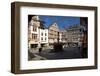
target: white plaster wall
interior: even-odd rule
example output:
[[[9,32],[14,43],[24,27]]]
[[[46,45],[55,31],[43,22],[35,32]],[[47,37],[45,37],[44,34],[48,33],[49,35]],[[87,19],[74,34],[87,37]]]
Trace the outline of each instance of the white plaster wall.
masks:
[[[40,38],[39,36],[40,40],[40,43],[48,43],[48,33],[48,29],[39,29],[39,34]],[[43,39],[44,40],[41,40],[41,36]],[[45,32],[47,35],[47,36],[45,36]],[[43,33],[43,36],[40,34]],[[46,37],[46,41],[45,39]]]

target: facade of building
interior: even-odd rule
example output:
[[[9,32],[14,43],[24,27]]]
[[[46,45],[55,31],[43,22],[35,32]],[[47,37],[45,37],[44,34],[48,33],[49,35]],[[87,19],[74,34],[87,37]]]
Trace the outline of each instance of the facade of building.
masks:
[[[77,43],[75,44],[79,45],[81,40],[82,40],[83,36],[83,32],[84,28],[82,25],[72,25],[74,26],[69,26],[71,27],[67,28],[67,43]]]
[[[34,48],[38,47],[39,41],[39,32],[40,22],[37,20],[39,19],[38,16],[33,16],[31,19],[30,23],[29,21],[28,30],[28,44],[29,48]]]
[[[63,29],[64,30],[60,30],[61,35],[60,33],[61,36],[60,41],[62,43],[67,43],[67,31]]]
[[[48,36],[49,44],[58,43],[58,42],[63,43],[67,43],[67,31],[63,29],[64,30],[60,30],[57,24],[58,23],[53,23],[53,24],[49,26],[48,31]]]
[[[58,36],[59,38],[58,34],[59,30],[57,23],[53,23],[53,24],[49,26],[48,31],[48,36],[49,44],[57,43],[58,41]]]
[[[48,29],[39,29],[39,35],[40,33],[39,37],[40,35],[39,40],[42,47],[47,46],[48,46]]]
[[[28,47],[31,48],[38,48],[45,45],[46,44],[47,46],[48,42],[48,29],[42,29],[40,28],[41,24],[40,26],[39,16],[33,16],[30,21],[28,27]]]

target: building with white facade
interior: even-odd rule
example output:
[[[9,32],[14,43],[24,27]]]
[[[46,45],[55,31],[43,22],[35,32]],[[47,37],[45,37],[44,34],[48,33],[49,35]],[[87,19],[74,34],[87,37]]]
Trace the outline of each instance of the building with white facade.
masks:
[[[38,46],[39,42],[38,43],[39,39],[39,34],[38,36],[39,32],[40,22],[37,20],[39,19],[38,16],[33,16],[31,19],[30,23],[29,21],[28,30],[28,44],[29,48],[34,48]]]
[[[31,20],[29,21],[28,30],[28,47],[31,48],[38,48],[42,46],[44,46],[48,44],[48,29],[44,29],[40,28],[41,24],[40,23],[39,16],[32,16]]]
[[[43,47],[48,45],[48,29],[39,29],[39,40],[42,48]]]

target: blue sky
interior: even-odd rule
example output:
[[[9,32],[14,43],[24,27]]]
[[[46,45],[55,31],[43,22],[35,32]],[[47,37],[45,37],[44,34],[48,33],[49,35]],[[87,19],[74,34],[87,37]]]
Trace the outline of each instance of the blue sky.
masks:
[[[68,27],[75,24],[80,24],[80,17],[76,17],[64,16],[41,16],[43,15],[39,16],[40,20],[44,21],[45,23],[46,28],[47,27],[51,25],[52,23],[56,22],[58,25],[60,29],[62,29],[66,27]]]

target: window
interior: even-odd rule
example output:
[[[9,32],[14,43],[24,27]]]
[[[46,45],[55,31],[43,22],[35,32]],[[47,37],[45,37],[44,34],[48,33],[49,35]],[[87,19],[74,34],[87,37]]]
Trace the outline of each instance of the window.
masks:
[[[35,31],[37,31],[36,27],[34,30]]]
[[[43,37],[41,37],[41,40],[43,40]]]
[[[35,33],[34,35],[34,39],[37,39],[37,35]]]
[[[47,33],[45,33],[45,36],[47,36]]]
[[[33,30],[34,32],[34,28],[33,26]]]
[[[45,40],[46,42],[46,38],[45,36]]]
[[[37,32],[35,31],[37,31],[37,27],[35,26],[33,26],[33,31]]]
[[[40,34],[43,36],[43,33]]]
[[[37,34],[32,34],[32,39],[37,39]]]
[[[32,39],[34,39],[34,34],[32,34]]]

